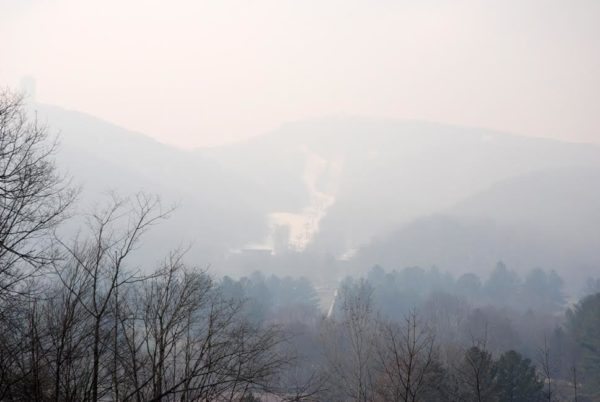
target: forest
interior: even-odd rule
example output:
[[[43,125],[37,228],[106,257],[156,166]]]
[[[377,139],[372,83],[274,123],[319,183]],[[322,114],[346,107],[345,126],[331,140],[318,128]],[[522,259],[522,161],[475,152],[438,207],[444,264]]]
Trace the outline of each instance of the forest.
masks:
[[[590,278],[585,289],[575,297],[567,295],[563,279],[554,271],[536,267],[521,275],[500,261],[486,278],[475,273],[453,274],[436,267],[364,267],[366,274],[345,277],[331,295],[324,295],[307,277],[257,273],[242,277],[217,276],[204,266],[186,263],[186,247],[164,251],[162,261],[152,266],[140,265],[135,255],[144,253],[144,238],[148,232],[158,233],[174,211],[155,195],[142,193],[101,197],[92,211],[78,211],[78,189],[57,166],[54,158],[60,143],[48,134],[48,128],[26,113],[21,96],[7,90],[0,95],[0,401],[480,401],[600,401],[600,279]],[[67,236],[60,228],[77,225]]]

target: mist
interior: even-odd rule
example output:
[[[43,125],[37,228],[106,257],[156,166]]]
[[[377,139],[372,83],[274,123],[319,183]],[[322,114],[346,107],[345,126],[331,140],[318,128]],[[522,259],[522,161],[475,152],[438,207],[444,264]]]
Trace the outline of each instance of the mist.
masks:
[[[278,1],[78,2],[70,0],[0,1],[0,119],[0,400],[13,401],[491,401],[600,401],[600,101],[599,2],[509,1],[494,4],[465,1]]]

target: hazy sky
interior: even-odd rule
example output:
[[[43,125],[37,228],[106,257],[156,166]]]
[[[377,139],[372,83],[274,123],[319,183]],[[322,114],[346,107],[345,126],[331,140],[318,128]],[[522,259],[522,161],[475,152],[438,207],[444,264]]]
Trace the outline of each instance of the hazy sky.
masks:
[[[246,0],[184,1],[114,0],[0,0],[0,85],[17,87],[22,76],[31,75],[37,80],[37,100],[80,110],[182,147],[220,144],[260,134],[287,121],[329,115],[355,115],[421,119],[500,129],[517,133],[600,143],[600,0],[483,1],[437,0]]]

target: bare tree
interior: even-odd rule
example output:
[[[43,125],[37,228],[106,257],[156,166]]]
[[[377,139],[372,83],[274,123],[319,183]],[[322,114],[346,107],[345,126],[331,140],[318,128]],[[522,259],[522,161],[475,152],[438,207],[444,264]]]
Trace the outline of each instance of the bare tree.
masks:
[[[184,267],[181,253],[173,253],[159,270],[151,274],[132,266],[131,257],[144,233],[169,213],[162,210],[158,198],[140,194],[127,200],[113,196],[107,207],[87,216],[87,232],[69,243],[55,235],[57,226],[65,219],[76,194],[65,177],[59,174],[52,159],[57,143],[49,140],[45,128],[34,119],[29,121],[21,96],[3,91],[0,95],[0,400],[63,401],[95,401],[106,399],[117,401],[214,400],[237,400],[253,393],[277,393],[285,398],[299,400],[311,392],[277,388],[275,378],[290,361],[280,346],[285,338],[278,327],[271,325],[254,325],[243,318],[242,301],[226,300],[205,271]]]
[[[341,303],[340,320],[327,320],[324,324],[325,349],[329,366],[332,373],[330,385],[351,400],[366,402],[374,399],[373,377],[374,373],[375,331],[376,323],[372,297],[373,289],[367,281],[361,280],[355,284],[346,284],[340,289],[339,296]]]
[[[552,381],[551,351],[547,341],[547,337],[544,335],[544,343],[543,347],[539,349],[538,354],[538,358],[541,368],[546,388],[544,392],[544,397],[548,402],[552,402],[554,399],[554,389]]]
[[[3,351],[11,352],[9,358],[0,353],[0,400],[63,401],[93,401],[108,399],[116,401],[237,400],[253,393],[276,393],[287,398],[291,392],[277,387],[276,378],[282,368],[290,363],[280,346],[285,339],[278,327],[253,325],[243,318],[243,301],[225,299],[210,276],[202,270],[187,268],[183,263],[183,253],[172,252],[160,268],[152,274],[131,268],[130,257],[143,233],[164,216],[157,198],[140,195],[129,199],[113,198],[107,208],[88,217],[89,237],[79,237],[71,244],[57,240],[66,250],[67,258],[55,262],[55,276],[46,276],[44,297],[38,294],[18,306],[24,311],[1,320],[0,340],[4,341]]]
[[[122,400],[145,401],[237,400],[251,392],[273,392],[272,381],[275,375],[287,362],[277,346],[284,340],[277,328],[269,327],[259,328],[248,323],[241,315],[242,302],[224,299],[210,277],[204,271],[188,268],[182,263],[182,253],[172,253],[158,272],[146,281],[141,289],[122,301],[122,313],[119,319],[125,346],[120,356],[123,377],[130,379],[120,394]]]
[[[0,95],[0,297],[4,298],[16,290],[16,286],[25,279],[33,275],[56,258],[50,236],[55,227],[64,220],[68,209],[75,199],[76,192],[70,188],[69,181],[59,174],[54,164],[52,156],[56,148],[56,141],[50,143],[45,127],[39,124],[37,120],[28,118],[21,96],[4,90]]]
[[[573,390],[573,400],[574,402],[578,402],[578,383],[577,368],[575,364],[574,364],[571,369],[571,378]]]
[[[65,287],[71,292],[92,322],[91,349],[92,372],[88,398],[95,401],[109,392],[110,387],[103,385],[103,377],[112,370],[108,367],[101,367],[101,356],[113,347],[108,341],[111,331],[107,329],[107,321],[111,314],[111,300],[118,306],[118,289],[126,284],[142,280],[141,272],[128,270],[124,263],[136,247],[142,235],[156,222],[166,217],[166,213],[161,210],[159,199],[142,194],[130,199],[120,199],[115,196],[105,209],[90,216],[87,223],[91,234],[88,239],[76,240],[72,246],[61,241],[69,256],[70,272],[77,276],[77,287],[73,288],[63,275],[62,270],[57,270],[58,276]],[[85,297],[80,297],[82,289],[86,289]]]
[[[378,391],[384,400],[391,401],[415,402],[423,399],[423,394],[427,387],[434,388],[436,379],[437,367],[435,356],[434,335],[418,318],[417,314],[414,310],[406,316],[402,325],[390,321],[382,322],[379,327],[377,354],[381,376],[381,380],[378,384]]]
[[[67,210],[74,200],[77,193],[69,187],[69,181],[58,173],[52,159],[57,143],[49,139],[45,127],[27,115],[22,96],[5,90],[0,92],[0,399],[8,398],[37,400],[41,398],[43,374],[47,367],[42,363],[45,356],[45,329],[40,324],[43,303],[36,300],[40,295],[33,278],[42,274],[59,257],[54,245],[52,233],[67,216]]]
[[[51,400],[57,401],[71,401],[84,400],[85,392],[89,387],[92,371],[92,367],[87,357],[88,341],[92,335],[93,327],[81,301],[90,296],[88,282],[77,265],[65,267],[60,273],[63,282],[55,283],[50,295],[45,304],[45,324],[47,328],[49,348],[47,356],[48,363],[51,367],[52,384]]]

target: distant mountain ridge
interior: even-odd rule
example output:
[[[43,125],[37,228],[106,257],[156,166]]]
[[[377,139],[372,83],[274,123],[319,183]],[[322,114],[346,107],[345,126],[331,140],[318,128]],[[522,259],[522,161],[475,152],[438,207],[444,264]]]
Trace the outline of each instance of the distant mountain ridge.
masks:
[[[286,182],[285,194],[301,194],[302,185],[294,180],[286,181],[286,177],[299,177],[303,166],[303,150],[308,149],[326,159],[340,161],[342,172],[335,184],[326,180],[321,183],[322,189],[335,195],[335,201],[321,223],[321,228],[311,247],[337,255],[368,242],[373,236],[382,234],[418,218],[443,211],[501,181],[543,170],[576,167],[600,167],[600,148],[592,145],[567,143],[545,139],[521,137],[485,130],[428,123],[353,118],[349,119],[324,119],[288,124],[266,136],[221,148],[199,151],[203,155],[210,157],[239,173],[255,177],[273,177],[272,183]]]
[[[303,255],[322,255],[334,260],[358,252],[349,265],[364,270],[377,263],[392,265],[434,264],[453,270],[491,267],[499,257],[519,265],[552,264],[562,268],[571,259],[575,269],[587,271],[598,262],[591,249],[598,238],[597,187],[593,183],[600,179],[600,147],[536,138],[521,137],[485,130],[421,122],[349,118],[328,118],[287,124],[266,135],[235,144],[192,151],[181,151],[88,115],[46,105],[34,105],[42,121],[62,135],[58,163],[72,173],[76,182],[85,184],[84,201],[89,204],[97,200],[99,194],[111,188],[126,194],[139,190],[161,194],[166,203],[177,202],[181,208],[148,239],[151,247],[193,243],[191,257],[200,264],[211,263],[226,270],[241,268],[231,265],[230,252],[259,244],[279,248],[276,252],[283,252],[291,234],[272,216],[302,216],[309,211],[318,230],[311,231]],[[310,266],[305,274],[328,267]],[[259,263],[242,269],[260,268]]]
[[[52,106],[38,104],[33,106],[42,122],[46,123],[52,133],[59,132],[60,145],[57,157],[59,166],[73,176],[75,183],[83,185],[82,204],[89,207],[101,200],[101,195],[110,190],[126,196],[141,191],[160,195],[166,207],[177,204],[177,209],[169,220],[161,225],[159,229],[150,233],[147,240],[149,250],[159,249],[163,252],[169,248],[193,244],[195,258],[203,264],[216,260],[233,248],[240,247],[258,237],[264,236],[266,229],[263,216],[266,212],[257,200],[257,185],[239,177],[214,161],[160,143],[141,134],[132,132],[89,115]]]
[[[359,250],[355,263],[360,266],[375,263],[385,266],[397,267],[416,265],[427,266],[438,265],[455,272],[484,272],[491,269],[497,261],[502,260],[513,269],[526,270],[538,267],[556,270],[563,273],[571,284],[581,285],[585,277],[597,275],[600,267],[600,186],[596,185],[600,176],[600,169],[588,168],[565,168],[536,172],[497,183],[486,190],[464,200],[441,213],[417,219],[373,241]]]

